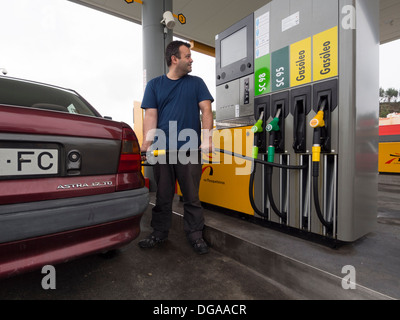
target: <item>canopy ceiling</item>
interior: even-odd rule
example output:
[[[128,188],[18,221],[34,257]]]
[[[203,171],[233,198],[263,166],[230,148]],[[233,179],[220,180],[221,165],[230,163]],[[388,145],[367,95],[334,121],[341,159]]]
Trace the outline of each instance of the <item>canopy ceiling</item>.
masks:
[[[269,0],[173,0],[173,10],[176,15],[182,13],[186,18],[186,24],[177,23],[174,32],[175,35],[184,39],[196,41],[214,48],[215,35],[223,31],[238,21],[271,1]],[[124,0],[69,0],[95,9],[127,19],[137,23],[141,24],[141,0],[132,0],[133,2],[129,4]],[[380,0],[380,22],[381,44],[395,40],[400,39],[400,0]]]

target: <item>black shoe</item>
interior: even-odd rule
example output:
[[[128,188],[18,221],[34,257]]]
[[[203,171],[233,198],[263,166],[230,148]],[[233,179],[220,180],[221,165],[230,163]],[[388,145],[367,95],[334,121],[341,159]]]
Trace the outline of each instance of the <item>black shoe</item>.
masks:
[[[139,241],[138,245],[142,248],[152,248],[159,244],[160,244],[164,243],[167,239],[168,238],[161,239],[153,235],[149,235],[148,237],[140,241]]]
[[[191,242],[191,244],[194,249],[197,253],[201,255],[203,254],[207,254],[209,251],[209,249],[206,243],[203,238],[200,238],[196,240]]]

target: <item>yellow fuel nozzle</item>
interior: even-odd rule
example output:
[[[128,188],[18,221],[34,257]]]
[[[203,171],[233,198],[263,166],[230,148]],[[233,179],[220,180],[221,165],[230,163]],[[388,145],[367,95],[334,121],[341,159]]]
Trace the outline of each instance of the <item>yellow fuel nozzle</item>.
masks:
[[[150,155],[154,156],[155,157],[161,156],[166,154],[166,150],[152,150],[154,151],[149,151]],[[147,154],[147,152],[142,152],[141,154],[142,156],[146,156]]]
[[[152,150],[152,155],[156,157],[161,156],[166,154],[166,150],[154,150],[153,152]]]
[[[310,126],[313,128],[321,128],[325,126],[324,115],[324,111],[319,111],[315,117],[310,121]]]
[[[327,99],[325,98],[321,98],[320,103],[321,101],[320,105],[319,110],[317,114],[310,122],[310,126],[315,129],[316,128],[320,128],[325,127],[324,115],[324,111],[327,103]]]

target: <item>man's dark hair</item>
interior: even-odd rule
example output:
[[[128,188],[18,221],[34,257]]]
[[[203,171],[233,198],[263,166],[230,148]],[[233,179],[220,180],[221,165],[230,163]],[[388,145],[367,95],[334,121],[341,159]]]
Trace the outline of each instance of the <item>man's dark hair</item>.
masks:
[[[172,56],[174,56],[178,58],[179,59],[181,58],[179,48],[183,45],[190,49],[190,44],[182,41],[173,41],[167,46],[166,50],[165,55],[166,62],[168,67],[170,67],[172,63]]]

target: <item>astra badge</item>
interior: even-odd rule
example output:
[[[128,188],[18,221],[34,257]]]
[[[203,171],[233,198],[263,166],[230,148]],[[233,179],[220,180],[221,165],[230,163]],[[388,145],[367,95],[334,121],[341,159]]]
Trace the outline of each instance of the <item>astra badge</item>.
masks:
[[[108,186],[112,186],[114,182],[110,181],[104,181],[106,182],[102,182],[84,183],[79,183],[63,185],[60,185],[56,188],[59,189],[70,189],[89,188],[99,187]]]

